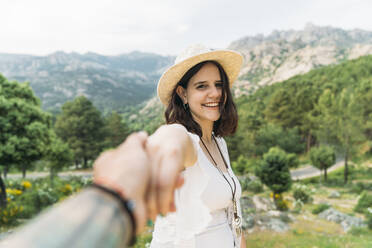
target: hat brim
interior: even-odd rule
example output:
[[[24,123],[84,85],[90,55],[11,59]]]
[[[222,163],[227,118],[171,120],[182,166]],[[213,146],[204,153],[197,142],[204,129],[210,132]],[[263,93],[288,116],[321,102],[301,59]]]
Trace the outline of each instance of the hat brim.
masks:
[[[218,62],[222,66],[226,73],[229,80],[230,87],[237,78],[239,74],[243,61],[243,57],[237,52],[229,50],[217,50],[200,54],[186,59],[174,65],[167,70],[163,74],[159,80],[157,90],[158,96],[163,104],[166,106],[168,105],[171,97],[171,94],[177,84],[188,70],[192,68],[195,65],[201,62],[211,60]]]

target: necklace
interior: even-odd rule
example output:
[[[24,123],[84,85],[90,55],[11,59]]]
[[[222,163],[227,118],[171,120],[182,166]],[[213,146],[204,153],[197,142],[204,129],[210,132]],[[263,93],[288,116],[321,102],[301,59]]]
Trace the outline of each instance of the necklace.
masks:
[[[223,177],[228,184],[231,190],[232,194],[233,211],[234,211],[233,225],[236,232],[239,237],[241,233],[241,219],[239,215],[238,216],[237,205],[235,198],[236,194],[236,184],[234,178],[230,175],[226,161],[215,138],[213,134],[212,135],[213,140],[216,145],[221,156],[227,171],[227,172],[231,179],[234,185],[234,190],[233,188],[229,181],[221,170],[218,166],[217,163],[211,154],[204,142],[202,138],[200,138],[201,141],[203,145],[213,162],[213,163],[219,172]]]

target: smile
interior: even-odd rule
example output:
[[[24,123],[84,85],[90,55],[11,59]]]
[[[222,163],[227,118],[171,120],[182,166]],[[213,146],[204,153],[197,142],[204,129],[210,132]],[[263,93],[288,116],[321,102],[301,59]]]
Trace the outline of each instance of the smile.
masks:
[[[202,104],[202,106],[209,107],[218,107],[219,106],[219,102],[212,102],[214,103],[210,103]]]

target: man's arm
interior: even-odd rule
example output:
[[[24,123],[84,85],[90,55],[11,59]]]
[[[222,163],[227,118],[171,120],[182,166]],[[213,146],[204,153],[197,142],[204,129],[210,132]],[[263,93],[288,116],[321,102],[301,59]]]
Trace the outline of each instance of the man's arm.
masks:
[[[7,247],[11,248],[18,247],[43,248],[56,248],[77,247],[86,248],[95,247],[99,248],[106,247],[126,247],[134,231],[131,225],[129,214],[124,210],[119,201],[112,196],[97,189],[92,188],[88,188],[77,195],[45,211],[41,215],[19,230],[16,233],[0,243],[0,247]]]

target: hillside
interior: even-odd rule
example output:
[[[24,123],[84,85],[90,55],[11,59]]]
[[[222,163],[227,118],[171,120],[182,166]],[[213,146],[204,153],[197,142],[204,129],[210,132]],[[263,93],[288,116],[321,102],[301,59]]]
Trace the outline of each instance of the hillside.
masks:
[[[160,76],[162,72],[171,62],[173,58],[148,53],[134,52],[117,56],[105,56],[93,53],[80,54],[76,53],[57,52],[46,56],[17,55],[11,54],[0,54],[0,73],[11,80],[24,81],[28,81],[33,89],[36,95],[41,99],[44,109],[55,110],[59,109],[63,103],[74,98],[79,95],[85,95],[102,111],[116,110],[122,112],[124,108],[139,104],[153,95],[157,80]]]

